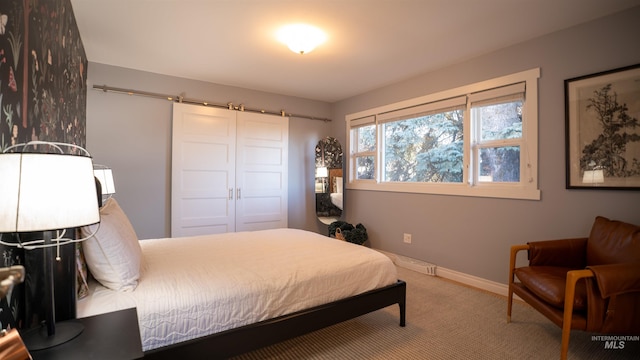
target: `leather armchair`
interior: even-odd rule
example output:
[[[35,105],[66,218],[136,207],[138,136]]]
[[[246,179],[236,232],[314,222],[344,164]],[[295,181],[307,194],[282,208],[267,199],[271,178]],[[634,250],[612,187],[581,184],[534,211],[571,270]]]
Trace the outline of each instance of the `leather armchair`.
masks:
[[[562,329],[561,359],[566,359],[568,350],[569,338],[571,329],[591,332],[615,334],[640,334],[640,227],[635,225],[600,217],[595,218],[589,237],[531,242],[525,245],[515,245],[511,247],[509,271],[509,281],[507,323],[511,320],[513,296],[514,293]],[[527,249],[529,262],[528,266],[515,268],[517,252]]]

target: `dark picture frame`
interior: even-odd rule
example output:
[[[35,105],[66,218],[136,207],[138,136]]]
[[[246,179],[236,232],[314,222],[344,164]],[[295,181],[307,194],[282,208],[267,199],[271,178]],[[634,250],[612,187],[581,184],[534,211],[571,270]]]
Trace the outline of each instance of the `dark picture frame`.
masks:
[[[566,189],[577,189],[640,190],[640,64],[629,66],[564,80],[565,106],[566,166]]]

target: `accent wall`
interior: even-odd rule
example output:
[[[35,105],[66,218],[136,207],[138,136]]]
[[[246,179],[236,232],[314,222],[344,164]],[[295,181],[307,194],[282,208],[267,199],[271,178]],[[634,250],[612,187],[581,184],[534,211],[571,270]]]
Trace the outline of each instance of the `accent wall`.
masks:
[[[34,140],[70,143],[86,147],[86,92],[87,60],[70,1],[66,0],[1,0],[0,5],[0,151],[4,151],[9,146]],[[0,329],[7,326],[20,327],[37,321],[37,315],[30,315],[37,312],[40,286],[35,286],[29,291],[27,305],[22,307],[23,286],[17,286],[7,298],[0,300]],[[27,256],[17,248],[0,245],[1,260],[0,268],[23,263],[27,271],[27,280],[37,284],[39,271],[28,263],[40,264],[41,254],[36,250],[29,252]],[[56,265],[64,274],[75,269],[74,248],[70,247],[66,252],[70,254],[64,261]],[[63,310],[69,315],[58,316],[59,320],[75,315],[75,304],[72,309]],[[75,290],[75,286],[67,285],[67,289],[60,291],[56,288],[57,294]],[[57,309],[68,304],[63,301],[57,304]],[[32,318],[25,324],[19,319]],[[73,280],[60,282],[73,284]],[[26,237],[39,234],[22,234]],[[7,233],[2,236],[13,236]]]

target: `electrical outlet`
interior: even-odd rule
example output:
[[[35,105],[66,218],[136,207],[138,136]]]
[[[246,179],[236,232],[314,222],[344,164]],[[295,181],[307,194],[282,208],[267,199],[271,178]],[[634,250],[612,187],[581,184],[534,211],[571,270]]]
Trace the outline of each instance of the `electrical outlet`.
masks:
[[[410,244],[412,240],[412,235],[407,233],[404,233],[403,238],[404,243],[406,243]]]

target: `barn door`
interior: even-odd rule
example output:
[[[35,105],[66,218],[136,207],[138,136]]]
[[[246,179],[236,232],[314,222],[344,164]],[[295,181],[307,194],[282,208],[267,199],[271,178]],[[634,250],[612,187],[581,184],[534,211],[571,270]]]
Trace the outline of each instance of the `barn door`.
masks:
[[[237,129],[236,184],[237,188],[236,205],[236,231],[258,230],[276,228],[286,228],[288,224],[287,206],[288,202],[287,190],[288,164],[288,118],[279,116],[244,112],[237,112]]]
[[[171,237],[288,227],[287,209],[288,143],[288,118],[279,116],[245,112],[176,103],[173,108]]]
[[[173,237],[235,231],[235,153],[236,131],[236,111],[176,103],[173,108],[172,169],[172,196],[171,233]]]

